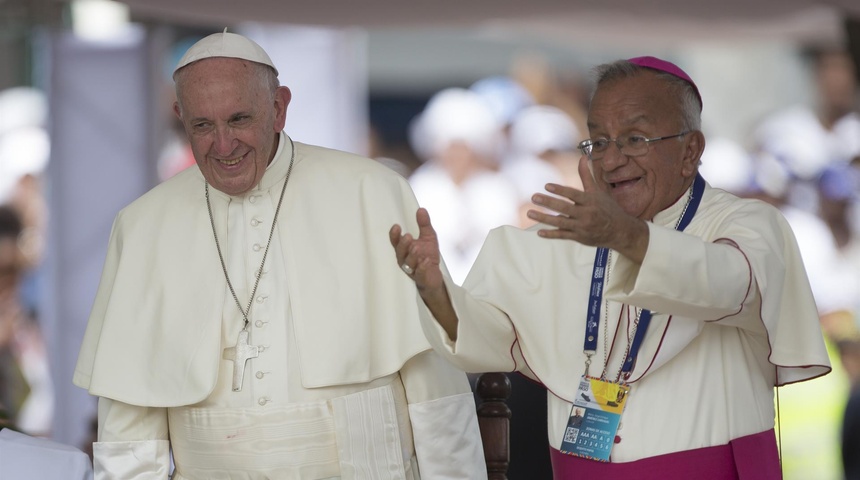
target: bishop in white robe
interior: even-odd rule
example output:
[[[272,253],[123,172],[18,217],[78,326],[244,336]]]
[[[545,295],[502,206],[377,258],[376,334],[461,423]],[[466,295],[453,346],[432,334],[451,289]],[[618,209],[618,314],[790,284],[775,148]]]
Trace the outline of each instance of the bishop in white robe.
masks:
[[[654,312],[633,370],[627,380],[631,387],[610,461],[622,464],[691,450],[690,446],[705,447],[720,446],[758,434],[756,444],[775,455],[773,387],[815,378],[830,371],[814,302],[794,237],[785,219],[774,207],[755,200],[743,200],[707,186],[697,213],[683,233],[673,229],[687,201],[684,196],[648,223],[650,241],[641,267],[621,255],[613,254],[604,286],[600,333],[591,373],[597,377],[606,366],[609,378],[615,380],[641,308]],[[447,280],[445,284],[459,319],[456,341],[452,341],[422,302],[422,325],[435,348],[466,371],[518,371],[541,383],[548,391],[548,438],[558,463],[571,458],[558,454],[586,359],[582,344],[596,248],[572,242],[540,238],[535,232],[546,225],[537,225],[527,231],[505,226],[492,231],[462,288]],[[742,455],[745,446],[737,447],[737,464],[743,478],[756,478],[757,459]],[[664,473],[663,478],[692,478]],[[667,461],[680,465],[679,456]],[[558,479],[563,468],[555,466]]]

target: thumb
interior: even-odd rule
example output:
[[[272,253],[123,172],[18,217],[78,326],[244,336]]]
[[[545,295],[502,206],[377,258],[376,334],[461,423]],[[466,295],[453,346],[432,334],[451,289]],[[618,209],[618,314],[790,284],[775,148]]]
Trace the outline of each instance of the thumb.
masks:
[[[591,192],[599,190],[594,179],[591,171],[589,168],[587,156],[584,155],[579,158],[578,171],[583,187],[583,191],[587,192]]]
[[[418,224],[419,230],[419,238],[435,237],[436,233],[431,223],[429,212],[424,208],[419,208],[416,213],[416,219]]]

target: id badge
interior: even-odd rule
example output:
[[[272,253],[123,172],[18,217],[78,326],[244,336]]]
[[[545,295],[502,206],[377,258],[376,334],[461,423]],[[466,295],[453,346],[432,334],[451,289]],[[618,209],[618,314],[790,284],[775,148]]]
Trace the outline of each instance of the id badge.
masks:
[[[565,431],[560,451],[567,454],[605,462],[609,461],[611,451],[630,387],[626,385],[610,382],[591,377],[582,376]]]

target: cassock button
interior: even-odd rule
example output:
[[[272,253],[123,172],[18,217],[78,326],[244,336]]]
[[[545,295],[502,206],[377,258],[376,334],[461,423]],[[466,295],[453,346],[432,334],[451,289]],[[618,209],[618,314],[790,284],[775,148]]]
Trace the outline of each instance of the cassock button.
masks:
[[[268,322],[264,322],[260,320],[258,320],[255,322],[255,326],[259,328],[261,328]]]
[[[252,219],[250,223],[254,227],[258,226],[261,222],[257,219],[255,218],[253,219]]]
[[[616,435],[614,439],[614,443],[617,444],[619,444],[621,441],[621,437],[617,435]]]
[[[254,244],[253,247],[252,247],[255,252],[259,252],[262,248],[262,246],[258,244]]]
[[[251,195],[248,200],[251,202],[249,203],[255,203],[256,201],[257,196],[255,195]]]
[[[261,379],[265,376],[264,372],[260,371],[259,371],[255,373],[256,378]]]
[[[271,400],[266,397],[262,397],[258,399],[258,404],[262,406],[266,405],[266,404]]]

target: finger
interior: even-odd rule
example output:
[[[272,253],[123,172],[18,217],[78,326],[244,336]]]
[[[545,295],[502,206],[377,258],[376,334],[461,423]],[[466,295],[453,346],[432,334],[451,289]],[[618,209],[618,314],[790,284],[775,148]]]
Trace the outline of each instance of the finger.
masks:
[[[412,240],[410,235],[401,235],[402,229],[398,223],[392,226],[389,232],[389,238],[390,242],[394,248],[398,266],[402,266],[406,260],[406,257],[409,251]]]
[[[595,181],[591,170],[589,167],[588,158],[584,155],[579,158],[578,171],[583,187],[583,191],[588,192],[596,191],[599,189]]]
[[[395,248],[396,258],[397,258],[398,266],[402,266],[403,264],[408,262],[408,257],[414,241],[413,237],[409,233],[405,233],[407,234],[401,236]]]
[[[419,238],[422,239],[431,238],[435,238],[436,234],[435,230],[432,225],[429,213],[425,208],[419,208],[416,214],[416,220],[418,224],[419,230]]]
[[[557,239],[572,240],[577,241],[581,243],[581,240],[575,231],[570,230],[556,229],[541,229],[537,231],[537,232],[540,237],[550,239]]]
[[[566,216],[573,216],[574,203],[567,199],[537,193],[532,196],[532,201],[534,204],[559,213]],[[581,193],[567,187],[556,186],[560,189],[566,189],[565,193],[572,194],[572,196],[578,197],[578,193]],[[584,199],[580,198],[581,202]]]
[[[571,228],[572,222],[569,216],[557,214],[550,214],[543,211],[535,210],[529,210],[526,215],[531,219],[539,223],[555,227],[559,229],[567,229]]]
[[[399,224],[394,224],[389,231],[389,239],[392,246],[396,248],[400,240],[402,229]]]
[[[408,262],[404,262],[400,267],[403,272],[408,276],[414,280],[415,280],[416,270],[415,268],[410,266]]]
[[[555,195],[567,198],[568,199],[575,204],[583,204],[587,202],[588,196],[585,191],[568,186],[553,183],[545,184],[545,189],[549,192]],[[539,193],[536,195],[541,195],[548,198],[555,198]]]

